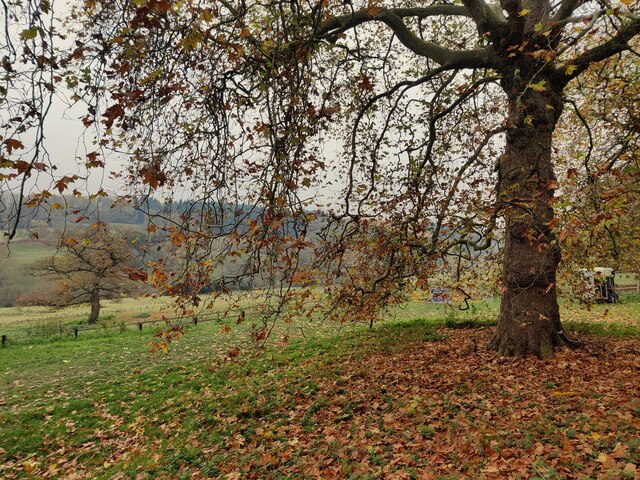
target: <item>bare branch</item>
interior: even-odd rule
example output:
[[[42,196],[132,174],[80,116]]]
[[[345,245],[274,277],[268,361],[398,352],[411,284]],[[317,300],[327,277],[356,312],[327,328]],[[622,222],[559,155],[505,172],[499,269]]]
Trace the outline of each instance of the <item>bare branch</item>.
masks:
[[[407,8],[395,8],[382,10],[377,9],[375,12],[379,14],[382,11],[388,12],[400,18],[413,17],[413,18],[422,19],[434,16],[462,16],[471,17],[470,13],[466,7],[458,5],[434,5],[429,7]],[[343,32],[358,25],[374,20],[375,16],[371,10],[364,8],[347,15],[333,17],[327,21],[320,25],[318,32],[319,36],[334,35],[339,32]]]

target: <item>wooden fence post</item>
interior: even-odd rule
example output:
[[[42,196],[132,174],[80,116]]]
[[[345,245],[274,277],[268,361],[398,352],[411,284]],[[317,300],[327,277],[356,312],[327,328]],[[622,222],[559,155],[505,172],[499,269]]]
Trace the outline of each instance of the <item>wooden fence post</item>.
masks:
[[[78,338],[78,327],[74,327],[74,337],[77,338]]]
[[[142,331],[142,323],[140,322],[137,323],[138,329],[140,331]]]
[[[3,349],[4,348],[6,343],[7,337],[6,335],[2,335],[1,340],[1,344]]]
[[[195,316],[193,318],[193,324],[196,325],[198,324],[198,318],[199,317]]]

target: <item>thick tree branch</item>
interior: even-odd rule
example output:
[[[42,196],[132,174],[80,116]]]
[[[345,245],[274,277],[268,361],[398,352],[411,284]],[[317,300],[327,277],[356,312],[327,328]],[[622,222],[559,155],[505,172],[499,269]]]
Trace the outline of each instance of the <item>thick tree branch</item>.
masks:
[[[635,19],[624,25],[619,29],[617,34],[604,43],[585,52],[569,64],[576,66],[571,75],[566,76],[567,82],[578,76],[590,66],[590,64],[604,60],[614,55],[630,49],[628,41],[640,34],[640,19]]]
[[[483,0],[463,0],[464,7],[466,7],[477,26],[480,34],[483,34],[489,32],[495,35],[499,35],[504,33],[507,24],[506,19],[495,11]]]
[[[347,15],[332,17],[320,26],[318,32],[319,36],[330,35],[334,35],[339,32],[343,32],[358,25],[374,20],[372,13],[388,12],[400,18],[413,17],[413,18],[422,19],[434,16],[463,16],[470,17],[470,14],[466,7],[458,5],[435,5],[430,7],[412,8],[397,8],[381,10],[381,9],[372,10],[364,8]]]
[[[431,7],[408,9],[362,9],[352,14],[332,18],[319,27],[318,34],[319,38],[335,39],[338,34],[354,28],[365,23],[375,21],[384,23],[390,28],[401,43],[410,50],[418,55],[432,59],[437,63],[450,69],[457,68],[490,68],[494,65],[492,49],[488,48],[469,50],[454,50],[446,48],[431,42],[424,41],[412,32],[403,21],[404,17],[410,16],[408,12],[413,12],[412,16],[422,18],[428,15],[468,15],[466,8],[458,6],[443,5]]]
[[[585,1],[583,0],[563,0],[563,1],[554,17],[553,16],[552,22],[560,22],[567,18],[571,16],[576,9]]]
[[[599,18],[606,14],[607,10],[605,9],[601,9],[587,15],[583,15],[567,17],[560,21],[554,23],[555,26],[565,26],[569,24],[581,24],[587,23],[591,21],[595,18]]]
[[[508,14],[509,18],[513,19],[517,18],[518,14],[522,9],[522,2],[519,0],[500,0],[500,5]]]

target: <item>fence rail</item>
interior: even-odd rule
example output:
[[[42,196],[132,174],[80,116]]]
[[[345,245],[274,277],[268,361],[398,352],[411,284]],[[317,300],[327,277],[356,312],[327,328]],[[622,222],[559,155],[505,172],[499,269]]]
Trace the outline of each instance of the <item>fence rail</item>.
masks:
[[[616,287],[616,291],[620,292],[621,293],[640,293],[640,282],[637,282],[635,286],[631,285],[624,286],[620,286]]]
[[[61,335],[73,336],[78,339],[79,333],[89,331],[123,329],[128,330],[135,327],[139,331],[143,331],[143,326],[148,324],[183,325],[196,325],[203,323],[215,321],[219,321],[225,318],[233,318],[234,315],[244,318],[246,314],[254,311],[259,307],[250,306],[249,307],[239,308],[187,316],[154,318],[128,323],[113,324],[108,326],[104,324],[100,324],[70,327],[60,327],[58,333]],[[1,347],[4,348],[7,344],[9,340],[18,340],[36,338],[46,338],[54,335],[43,333],[29,333],[21,335],[17,334],[13,335],[1,334]]]

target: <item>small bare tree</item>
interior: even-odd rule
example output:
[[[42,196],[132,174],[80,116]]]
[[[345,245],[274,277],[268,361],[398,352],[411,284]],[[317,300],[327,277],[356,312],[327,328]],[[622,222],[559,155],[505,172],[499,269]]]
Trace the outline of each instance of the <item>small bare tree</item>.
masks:
[[[61,285],[48,297],[51,305],[64,306],[89,303],[91,308],[87,323],[94,324],[98,321],[101,306],[100,301],[106,299],[117,299],[126,294],[131,293],[136,289],[136,284],[128,278],[127,269],[133,258],[125,239],[110,231],[105,223],[97,223],[84,230],[78,235],[68,235],[61,238],[59,251],[51,257],[41,259],[31,267],[36,274],[57,278]]]

